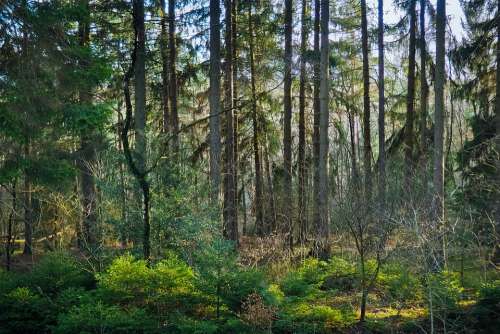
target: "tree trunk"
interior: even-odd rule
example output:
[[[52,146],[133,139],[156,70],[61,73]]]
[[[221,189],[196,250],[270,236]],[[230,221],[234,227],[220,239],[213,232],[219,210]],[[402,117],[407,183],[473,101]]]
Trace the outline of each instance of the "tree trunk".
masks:
[[[329,71],[329,0],[322,0],[321,5],[321,50],[320,73],[320,139],[319,162],[319,216],[320,220],[317,228],[316,245],[316,255],[320,258],[324,259],[328,257],[329,253],[328,245],[329,231],[328,197],[329,193],[328,184],[328,148],[329,144],[328,137],[329,111],[329,80],[328,82]]]
[[[497,28],[497,37],[496,60],[496,94],[495,98],[496,102],[495,105],[496,127],[496,151],[498,155],[496,167],[497,185],[497,189],[500,189],[500,1],[498,1],[497,14],[496,20]],[[500,196],[498,196],[498,200],[496,214],[497,230],[499,230],[500,220]],[[497,243],[494,256],[495,264],[498,265],[500,261],[500,245]]]
[[[225,40],[226,44],[225,63],[225,67],[224,71],[225,79],[224,85],[225,91],[225,119],[226,127],[225,132],[226,136],[225,147],[225,160],[224,183],[224,208],[223,212],[224,222],[224,234],[226,238],[233,241],[238,244],[238,228],[237,223],[236,200],[235,168],[234,145],[234,130],[233,109],[234,105],[233,94],[233,59],[232,40],[233,36],[232,29],[232,0],[225,0],[225,13],[226,21]]]
[[[255,83],[254,45],[254,34],[252,12],[252,4],[248,8],[249,41],[250,72],[251,76],[252,111],[252,115],[253,135],[252,139],[253,147],[255,171],[255,196],[254,200],[255,204],[255,215],[256,219],[255,224],[256,233],[259,237],[264,235],[263,209],[262,204],[263,196],[262,183],[263,185],[262,174],[262,169],[260,157],[259,140],[259,128],[257,110],[257,101]]]
[[[307,232],[306,191],[306,174],[305,151],[306,140],[305,127],[305,111],[306,103],[305,99],[306,71],[306,59],[308,32],[308,25],[306,21],[308,10],[308,4],[307,0],[302,0],[301,23],[301,34],[300,77],[299,100],[299,135],[298,158],[299,190],[298,188],[298,216],[300,231],[299,238],[302,243],[306,240]]]
[[[371,159],[372,159],[370,119],[370,112],[369,71],[369,60],[368,39],[367,16],[366,0],[361,0],[361,23],[362,37],[363,79],[363,131],[364,159],[365,195],[366,204],[368,205],[371,201],[372,184],[371,173]]]
[[[178,89],[177,84],[176,61],[177,56],[176,39],[175,7],[175,0],[168,0],[168,7],[169,35],[168,39],[169,43],[169,66],[170,82],[168,86],[169,90],[170,112],[171,119],[170,122],[172,130],[173,152],[177,154],[179,149],[179,140],[178,136],[179,130],[179,124],[177,102],[177,95]]]
[[[313,206],[313,226],[315,230],[320,223],[319,202],[319,146],[320,141],[319,137],[320,107],[320,47],[320,4],[321,0],[314,0],[314,47],[313,70],[313,140],[312,138],[313,146],[313,199],[314,197]],[[318,234],[317,230],[313,233]]]
[[[96,139],[93,129],[88,132],[81,135],[80,158],[80,170],[82,197],[81,200],[83,211],[83,220],[82,225],[83,231],[83,245],[84,249],[91,252],[95,249],[96,243],[97,208],[96,193],[96,188],[92,169],[95,165],[96,159],[95,143]],[[90,26],[89,17],[86,17],[86,20],[79,22],[80,47],[87,47],[90,39]],[[89,106],[91,103],[91,92],[83,89],[79,93],[80,104]],[[88,8],[88,1],[84,0],[84,5]],[[79,64],[84,67],[89,64]]]
[[[420,150],[422,158],[424,158],[423,154],[426,149],[426,140],[427,118],[428,94],[428,86],[426,78],[426,52],[425,29],[425,14],[426,0],[420,0],[420,68],[420,87],[421,91],[420,112]]]
[[[146,180],[146,78],[146,37],[144,23],[144,0],[134,0],[134,21],[135,39],[133,68],[135,81],[135,112],[134,116],[135,120],[135,148],[137,159],[135,166],[137,172],[135,174],[142,192],[143,236],[143,255],[145,260],[149,261],[151,252],[150,239],[149,204],[149,184]],[[128,147],[128,127],[125,127],[127,140]],[[132,106],[126,106],[130,110]]]
[[[32,254],[33,251],[32,246],[33,222],[32,190],[32,185],[30,172],[28,166],[24,171],[24,236],[25,241],[24,245],[23,254],[28,255]],[[31,154],[31,150],[29,136],[25,136],[27,137],[27,141],[24,147],[24,153],[25,159],[29,161]]]
[[[411,185],[411,180],[413,176],[414,166],[413,160],[414,148],[414,111],[415,89],[415,62],[416,40],[416,9],[415,11],[416,0],[411,0],[409,9],[410,21],[409,36],[410,34],[409,47],[408,75],[406,123],[405,134],[405,181],[407,186]]]
[[[220,100],[220,8],[218,0],[210,0],[210,93],[209,97],[210,111],[210,119],[209,123],[210,131],[210,170],[211,192],[211,199],[214,205],[218,206],[220,186],[220,158],[221,154],[220,131],[220,115],[221,111]]]
[[[162,63],[162,122],[162,129],[163,133],[170,133],[170,127],[169,104],[169,80],[168,49],[167,15],[165,10],[166,6],[165,0],[160,0],[160,16],[161,14],[160,23],[161,28],[160,37],[160,47]]]
[[[238,59],[237,44],[237,26],[238,0],[232,0],[232,14],[232,51],[233,91],[233,130],[234,134],[233,136],[234,144],[233,142],[234,154],[234,188],[238,190],[239,178],[238,168],[239,166],[239,152],[238,133],[240,118],[239,120],[238,95],[238,87],[237,83],[238,79],[238,70],[237,63]],[[236,217],[236,221],[238,222],[239,197],[236,195],[235,205]]]
[[[444,158],[443,154],[444,128],[444,95],[445,73],[445,38],[446,16],[446,9],[445,0],[437,0],[436,23],[436,70],[435,77],[435,107],[434,156],[434,173],[433,177],[434,189],[434,217],[436,222],[440,227],[444,222]],[[437,265],[441,267],[443,258],[439,251]]]
[[[284,175],[283,204],[285,223],[288,234],[289,247],[292,247],[293,243],[293,230],[292,189],[292,152],[291,123],[292,111],[291,90],[292,80],[291,73],[292,51],[292,15],[293,7],[292,0],[285,0],[285,10],[284,14],[285,34],[284,67],[284,127],[283,142],[284,152]]]
[[[9,215],[8,222],[7,238],[5,247],[6,257],[6,270],[10,272],[11,266],[11,261],[12,249],[11,247],[14,240],[13,231],[14,223],[16,219],[17,194],[16,190],[16,186],[17,180],[13,180],[11,196],[12,200],[12,207]]]
[[[379,196],[381,213],[384,215],[385,203],[386,172],[385,161],[386,157],[385,150],[385,88],[384,82],[385,80],[384,53],[384,28],[383,5],[383,0],[378,0],[378,61],[379,89],[378,121],[379,152]]]
[[[272,175],[269,156],[269,152],[268,145],[269,147],[269,142],[267,139],[266,141],[264,156],[264,160],[266,172],[266,176],[268,185],[268,191],[270,211],[270,223],[268,226],[268,232],[270,233],[274,232],[276,228],[277,216],[275,201],[275,197],[274,188],[272,180]]]

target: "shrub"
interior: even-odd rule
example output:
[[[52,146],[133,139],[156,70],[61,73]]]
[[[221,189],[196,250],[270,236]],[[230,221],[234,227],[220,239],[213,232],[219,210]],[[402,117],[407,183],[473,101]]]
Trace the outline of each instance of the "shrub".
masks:
[[[500,279],[492,282],[484,284],[483,285],[479,292],[479,298],[475,306],[473,307],[471,312],[473,327],[479,330],[483,333],[492,333],[500,327]]]
[[[405,267],[399,264],[390,264],[383,267],[378,275],[377,288],[381,289],[384,295],[396,309],[402,309],[407,303],[412,301],[415,302],[421,301],[423,296],[422,291],[422,287],[416,275],[412,273]]]
[[[54,334],[78,333],[87,334],[94,334],[107,333],[111,334],[140,333],[154,333],[158,332],[156,322],[146,314],[144,310],[133,308],[128,310],[124,310],[116,306],[108,306],[99,301],[91,304],[84,304],[74,307],[67,313],[60,316],[57,325],[54,329]]]
[[[356,286],[357,282],[356,267],[351,263],[339,257],[333,257],[329,262],[324,276],[323,283],[321,287],[322,290],[332,290],[349,291],[353,290]]]
[[[50,325],[55,323],[55,319],[53,307],[47,298],[42,297],[25,287],[18,287],[6,294],[0,296],[0,325],[0,333],[4,334],[11,333],[23,333],[27,334],[34,333],[48,333]]]
[[[424,297],[429,306],[430,304],[429,291],[432,298],[432,303],[434,311],[442,313],[444,312],[456,310],[458,306],[458,301],[460,300],[463,290],[460,285],[458,274],[447,271],[443,271],[438,273],[428,274],[426,280],[427,285],[426,287],[427,291],[424,293]]]
[[[31,273],[27,278],[28,285],[36,290],[40,289],[44,294],[53,295],[71,287],[76,288],[82,287],[88,289],[95,286],[95,281],[92,275],[84,270],[76,260],[76,259],[67,253],[54,252],[46,255],[35,265]]]

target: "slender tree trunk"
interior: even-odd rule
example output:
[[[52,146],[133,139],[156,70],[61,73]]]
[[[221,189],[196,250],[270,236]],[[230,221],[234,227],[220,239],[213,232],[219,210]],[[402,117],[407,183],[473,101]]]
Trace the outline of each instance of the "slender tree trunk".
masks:
[[[239,176],[238,169],[240,167],[239,158],[239,152],[238,133],[240,118],[239,120],[238,95],[238,83],[237,85],[238,77],[238,62],[237,41],[238,43],[237,34],[237,22],[238,4],[238,0],[232,0],[232,30],[232,51],[233,91],[233,129],[234,133],[233,137],[234,143],[233,145],[234,149],[234,179],[235,189],[238,189],[239,180]],[[238,222],[239,198],[240,197],[236,196],[236,217]]]
[[[496,94],[495,99],[496,101],[495,105],[496,127],[496,150],[498,157],[496,167],[497,175],[497,189],[500,189],[500,1],[498,1],[497,14],[496,18],[497,30],[497,37],[496,60]],[[496,214],[497,230],[499,230],[500,220],[500,196],[498,196],[498,200]],[[500,263],[500,246],[498,242],[495,251],[494,260],[497,265]]]
[[[426,0],[420,0],[420,68],[420,87],[421,91],[420,112],[420,152],[424,153],[426,149],[426,140],[427,118],[428,94],[428,86],[426,76],[426,52],[425,29],[425,16]],[[425,158],[423,154],[420,155],[423,159]]]
[[[274,232],[276,228],[277,216],[275,201],[275,195],[274,188],[272,180],[272,175],[270,163],[269,152],[268,146],[270,142],[266,141],[264,156],[264,160],[266,172],[267,181],[268,185],[270,213],[270,223],[268,227],[268,232],[270,233]]]
[[[365,188],[365,198],[368,205],[371,201],[372,193],[371,162],[372,156],[371,139],[370,116],[370,90],[369,66],[368,32],[367,23],[367,13],[366,0],[361,0],[361,23],[362,37],[363,79],[363,130],[364,160],[363,167],[364,165]]]
[[[320,113],[320,39],[320,7],[321,0],[314,0],[314,47],[313,70],[313,141],[313,200],[313,226],[315,230],[320,223],[319,202],[319,157],[320,137],[319,133]],[[317,229],[313,232],[317,234]]]
[[[149,205],[150,198],[149,191],[149,184],[146,178],[146,161],[147,157],[146,150],[146,94],[145,79],[146,75],[145,70],[145,36],[144,13],[144,0],[134,0],[133,6],[134,14],[134,21],[135,39],[132,64],[130,72],[126,74],[125,81],[127,113],[127,118],[126,123],[122,132],[122,140],[124,144],[124,152],[127,156],[129,164],[139,183],[142,193],[143,225],[143,255],[145,260],[150,261],[150,228]],[[129,83],[132,70],[135,78],[135,137],[136,164],[133,162],[128,143],[128,132],[130,124],[130,116],[132,107],[130,102]]]
[[[233,94],[233,45],[232,41],[233,35],[232,30],[233,26],[232,21],[232,0],[225,0],[225,15],[226,19],[225,42],[226,42],[225,65],[224,73],[225,77],[224,87],[225,89],[225,105],[226,113],[225,121],[226,125],[225,160],[224,183],[224,208],[223,212],[224,220],[224,235],[228,239],[238,243],[238,227],[237,222],[236,199],[235,169],[234,144],[234,130],[233,109],[234,105]]]
[[[434,189],[434,203],[435,221],[441,226],[444,222],[444,158],[443,154],[444,130],[444,95],[445,73],[445,38],[446,16],[446,9],[445,0],[437,0],[436,23],[436,51],[435,96],[435,106],[434,157],[434,173],[433,177]],[[442,254],[438,254],[438,266],[442,266]]]
[[[288,235],[289,246],[293,247],[293,226],[292,193],[292,150],[291,125],[292,109],[291,90],[292,80],[291,73],[292,51],[292,24],[293,0],[285,0],[285,10],[284,14],[285,22],[285,40],[284,63],[284,127],[283,141],[284,153],[284,180],[283,205],[285,222]]]
[[[349,106],[347,106],[347,112],[350,131],[350,136],[351,156],[351,160],[352,178],[354,182],[354,186],[358,181],[357,182],[358,175],[357,168],[356,147],[356,140],[355,135],[356,137],[355,130],[354,117],[351,112]]]
[[[301,23],[301,32],[300,77],[299,100],[299,135],[298,158],[299,185],[298,194],[298,214],[300,231],[299,238],[302,243],[306,240],[307,232],[306,191],[306,174],[305,151],[306,140],[305,127],[305,112],[306,102],[305,98],[306,80],[306,59],[308,32],[308,25],[306,21],[308,13],[308,0],[302,0]]]
[[[81,200],[83,211],[83,220],[82,224],[83,230],[83,247],[87,250],[93,251],[96,245],[97,205],[96,187],[92,168],[95,166],[96,158],[95,144],[96,138],[93,129],[88,132],[81,135],[80,158],[79,162],[80,166],[80,172],[82,196]],[[79,23],[80,47],[87,47],[90,39],[90,26],[89,17],[87,17]],[[79,94],[80,103],[87,106],[91,104],[91,95],[89,91],[81,90]],[[88,7],[88,0],[84,0],[84,6]],[[82,63],[80,66],[84,67],[89,64]]]
[[[416,0],[410,0],[409,16],[410,14],[409,47],[408,74],[407,103],[405,138],[405,181],[407,186],[411,185],[412,174],[414,170],[413,156],[414,152],[414,117],[415,119],[414,111],[415,89],[415,64],[416,42],[416,9],[415,11]]]
[[[23,254],[28,255],[32,254],[33,251],[32,246],[33,222],[32,190],[32,183],[29,168],[25,168],[24,173],[24,237],[25,241],[24,245]],[[27,136],[27,141],[24,147],[24,153],[25,159],[29,160],[31,156],[31,146],[29,136]]]
[[[169,75],[168,52],[168,39],[167,22],[166,5],[165,0],[160,0],[160,16],[161,14],[160,23],[161,28],[160,37],[160,47],[162,62],[162,122],[162,131],[165,133],[170,133],[169,126],[170,128],[169,101]]]
[[[172,128],[173,151],[177,154],[179,149],[179,140],[178,136],[179,130],[179,125],[177,101],[177,94],[178,90],[177,83],[176,60],[177,56],[176,37],[175,7],[175,0],[168,0],[168,10],[169,32],[169,63],[168,61],[169,66],[170,82],[168,86],[169,90],[170,112],[171,119],[170,123]]]
[[[379,196],[381,213],[384,214],[385,204],[386,172],[385,138],[385,88],[384,81],[385,83],[384,50],[384,23],[383,4],[383,0],[378,0],[378,65],[379,85],[378,98],[379,102],[378,109],[378,126],[379,148]]]
[[[214,205],[218,206],[220,186],[220,158],[221,154],[220,128],[220,115],[221,111],[220,100],[220,8],[218,0],[210,0],[210,91],[209,100],[210,108],[210,119],[209,123],[210,131],[210,170],[211,192],[211,198]]]
[[[12,187],[12,191],[11,195],[12,201],[12,207],[9,215],[8,222],[7,240],[5,248],[6,256],[6,270],[10,272],[11,266],[11,261],[12,249],[11,247],[14,240],[13,233],[13,226],[15,221],[17,201],[17,197],[16,186],[17,180],[14,180]]]
[[[255,224],[256,232],[258,236],[263,236],[264,232],[263,219],[263,209],[262,204],[263,196],[262,183],[263,185],[262,176],[262,169],[260,157],[259,142],[259,128],[257,110],[257,101],[255,83],[254,45],[254,33],[252,13],[252,8],[251,4],[248,8],[249,42],[250,71],[251,79],[252,109],[252,115],[253,135],[252,139],[253,147],[255,171],[255,215],[256,219]]]
[[[328,244],[329,232],[329,223],[328,200],[329,191],[328,186],[328,148],[329,144],[328,135],[329,113],[329,38],[329,0],[321,0],[321,51],[320,74],[320,139],[319,162],[319,214],[320,220],[317,229],[316,244],[316,255],[320,258],[327,258],[329,254]]]

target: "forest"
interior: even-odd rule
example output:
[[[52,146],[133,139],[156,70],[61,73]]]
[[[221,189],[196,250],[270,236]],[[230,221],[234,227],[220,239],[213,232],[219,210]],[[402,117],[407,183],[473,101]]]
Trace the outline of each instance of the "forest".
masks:
[[[500,333],[500,0],[4,0],[0,0],[0,334],[131,334],[188,333],[197,334],[444,333]]]

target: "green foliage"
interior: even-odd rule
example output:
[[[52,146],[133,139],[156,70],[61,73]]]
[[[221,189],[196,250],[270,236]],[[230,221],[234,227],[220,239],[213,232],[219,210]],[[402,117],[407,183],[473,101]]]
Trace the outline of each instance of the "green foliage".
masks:
[[[443,272],[428,274],[426,278],[426,285],[424,295],[425,300],[429,306],[431,301],[435,312],[446,313],[457,309],[459,300],[461,299],[463,290],[460,284],[459,278],[457,273],[446,271],[441,271]]]
[[[157,333],[157,323],[143,310],[132,308],[125,310],[115,306],[109,306],[99,301],[95,303],[79,305],[73,308],[67,313],[60,316],[57,325],[54,330],[54,334],[73,333],[97,334],[104,333],[116,334],[135,333]]]
[[[382,267],[377,280],[377,287],[382,291],[383,295],[395,308],[400,309],[404,307],[407,303],[412,302],[417,303],[422,300],[423,296],[422,286],[421,285],[417,275],[409,270],[407,267],[397,263],[391,263]]]
[[[473,327],[480,331],[480,333],[492,333],[500,327],[500,279],[492,282],[484,284],[479,293],[479,300],[473,307],[470,314]]]
[[[75,258],[66,253],[54,252],[46,255],[35,265],[27,280],[27,284],[32,288],[40,291],[45,294],[53,295],[69,288],[84,288],[88,289],[93,287],[95,283],[93,276],[88,272],[84,270],[82,265],[77,262]]]
[[[26,287],[18,287],[7,293],[0,295],[0,327],[0,334],[15,333],[24,333],[28,334],[33,333],[48,333],[48,326],[55,322],[55,317],[54,308],[47,297],[43,297]]]

